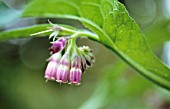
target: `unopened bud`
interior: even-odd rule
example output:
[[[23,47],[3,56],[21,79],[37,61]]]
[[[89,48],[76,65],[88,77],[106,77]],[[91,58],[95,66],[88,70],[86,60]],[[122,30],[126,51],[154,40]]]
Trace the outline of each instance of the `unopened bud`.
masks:
[[[93,62],[94,64],[95,58],[93,54],[91,49],[87,46],[82,46],[84,47],[79,47],[79,49],[82,53],[83,52],[87,65],[92,66]]]
[[[87,66],[86,65],[86,60],[82,55],[81,57],[81,65],[82,73],[86,70]]]
[[[59,51],[63,50],[63,49],[65,46],[67,42],[67,38],[62,38],[64,37],[60,38],[56,41],[52,43],[54,44],[48,49],[50,50],[52,54],[55,53],[59,52]]]

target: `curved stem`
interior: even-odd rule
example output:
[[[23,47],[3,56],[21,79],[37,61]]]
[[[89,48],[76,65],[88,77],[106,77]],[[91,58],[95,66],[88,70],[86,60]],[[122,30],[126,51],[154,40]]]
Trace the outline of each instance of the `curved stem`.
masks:
[[[69,33],[77,35],[78,38],[80,36],[84,37],[82,36],[87,37],[94,40],[99,41],[100,41],[100,40],[98,36],[98,35],[95,34],[91,32],[86,30],[82,30],[81,32],[81,30],[75,31],[77,30],[73,30],[65,27],[60,26],[61,30],[62,31],[69,32]]]
[[[78,38],[78,33],[76,33],[72,35],[71,38],[68,43],[70,43],[67,45],[69,45],[66,52],[69,53],[72,49],[73,48],[76,46],[76,41],[75,43],[77,36]]]

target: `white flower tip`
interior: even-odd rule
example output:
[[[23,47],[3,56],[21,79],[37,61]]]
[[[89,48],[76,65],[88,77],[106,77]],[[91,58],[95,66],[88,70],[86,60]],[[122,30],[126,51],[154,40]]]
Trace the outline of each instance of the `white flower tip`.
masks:
[[[37,34],[35,32],[34,34],[30,34],[30,36],[33,36]]]
[[[50,44],[54,44],[56,42],[50,42]]]
[[[54,24],[53,24],[48,18],[48,23],[52,25],[56,25]]]
[[[35,33],[29,35],[31,36],[38,35],[44,33],[54,31],[51,29],[43,31],[42,31]]]

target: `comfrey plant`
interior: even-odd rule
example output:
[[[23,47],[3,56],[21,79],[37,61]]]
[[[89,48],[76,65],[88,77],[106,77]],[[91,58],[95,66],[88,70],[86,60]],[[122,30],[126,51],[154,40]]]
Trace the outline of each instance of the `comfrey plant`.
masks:
[[[67,83],[71,84],[80,85],[81,83],[81,79],[82,73],[84,73],[87,68],[93,65],[95,58],[92,52],[92,48],[91,50],[88,46],[78,47],[77,48],[76,42],[77,36],[78,38],[80,34],[77,32],[70,36],[65,36],[59,37],[58,34],[64,29],[68,29],[52,24],[49,20],[49,22],[52,26],[53,27],[48,29],[48,30],[36,33],[30,35],[36,35],[47,32],[51,32],[52,30],[51,36],[50,34],[49,39],[53,38],[53,41],[50,43],[52,44],[50,48],[49,49],[51,56],[48,60],[49,62],[46,69],[44,78],[45,77],[48,80],[52,80],[61,83]]]
[[[67,83],[69,79],[69,84],[80,84],[81,74],[85,71],[87,67],[92,65],[94,61],[94,57],[91,50],[87,47],[77,47],[75,42],[77,37],[87,37],[102,44],[114,52],[119,57],[123,60],[133,68],[140,74],[145,77],[149,80],[158,85],[169,90],[170,90],[170,69],[163,63],[157,57],[152,51],[148,45],[152,44],[157,46],[164,41],[167,37],[156,37],[146,39],[145,35],[144,35],[136,22],[129,15],[125,7],[117,0],[47,0],[32,0],[23,10],[18,16],[19,17],[49,18],[60,18],[76,20],[82,23],[91,32],[84,30],[77,30],[73,27],[55,25],[51,23],[52,27],[47,30],[42,32],[37,32],[43,29],[50,25],[44,24],[37,24],[33,26],[23,27],[23,28],[6,31],[0,33],[0,40],[25,37],[33,33],[37,34],[41,34],[41,36],[47,36],[48,32],[52,32],[49,38],[52,39],[52,45],[49,50],[50,50],[51,57],[50,57],[45,76],[49,80],[55,80],[61,83]],[[3,15],[9,15],[5,14],[6,10]],[[5,20],[0,20],[3,22]],[[150,39],[150,41],[146,40]],[[151,40],[156,39],[158,40]]]

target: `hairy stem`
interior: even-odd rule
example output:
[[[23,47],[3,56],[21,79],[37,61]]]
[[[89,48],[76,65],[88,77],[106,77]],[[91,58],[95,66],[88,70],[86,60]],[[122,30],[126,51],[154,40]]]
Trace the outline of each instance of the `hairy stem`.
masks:
[[[64,27],[60,26],[61,30],[67,32],[74,34],[76,34],[77,37],[81,36],[81,37],[85,36],[83,37],[87,37],[94,40],[99,41],[100,41],[99,37],[95,34],[89,31],[85,30],[77,30],[79,31],[74,30]]]

